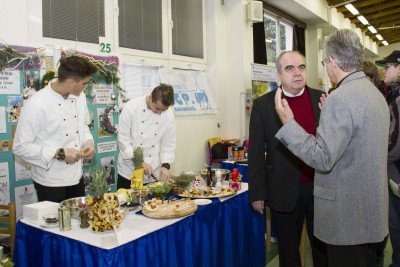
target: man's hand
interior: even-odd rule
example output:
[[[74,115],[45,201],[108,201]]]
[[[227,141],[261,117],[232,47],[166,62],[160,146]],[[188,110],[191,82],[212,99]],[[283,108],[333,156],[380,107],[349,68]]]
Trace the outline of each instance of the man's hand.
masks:
[[[81,151],[79,151],[73,148],[65,148],[65,162],[72,164],[78,161],[81,157]]]
[[[81,152],[81,157],[85,159],[90,159],[94,156],[96,152],[94,146],[94,144],[92,140],[88,140],[83,147],[83,148]]]
[[[324,93],[325,94],[322,94],[321,98],[320,96],[320,101],[318,105],[321,111],[322,109],[323,104],[328,96],[328,95]]]
[[[278,88],[275,97],[275,108],[278,115],[282,123],[285,124],[294,118],[293,112],[292,111],[286,99],[282,99],[282,89],[280,88]]]
[[[150,165],[145,162],[144,161],[142,165],[144,169],[144,173],[149,176],[154,175],[154,171],[152,167],[150,166],[152,165]]]
[[[163,167],[162,167],[160,171],[160,178],[159,176],[160,181],[168,181],[170,180],[170,176],[169,171],[167,168]]]
[[[261,201],[255,201],[251,203],[253,207],[256,211],[262,215],[263,215],[264,207],[264,201],[260,200]]]

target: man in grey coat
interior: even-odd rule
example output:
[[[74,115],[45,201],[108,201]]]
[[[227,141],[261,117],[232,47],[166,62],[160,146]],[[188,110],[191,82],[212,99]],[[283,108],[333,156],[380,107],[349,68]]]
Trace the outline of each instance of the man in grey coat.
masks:
[[[375,266],[375,245],[388,234],[388,213],[387,156],[389,121],[389,111],[383,96],[366,77],[361,70],[363,59],[363,47],[357,34],[350,30],[338,30],[330,35],[324,45],[324,60],[330,80],[337,86],[335,91],[327,97],[323,104],[316,136],[308,134],[296,122],[286,99],[282,99],[280,88],[275,97],[275,109],[283,124],[276,136],[286,147],[307,164],[315,169],[314,192],[314,235],[327,244],[328,266],[349,266],[356,267]]]

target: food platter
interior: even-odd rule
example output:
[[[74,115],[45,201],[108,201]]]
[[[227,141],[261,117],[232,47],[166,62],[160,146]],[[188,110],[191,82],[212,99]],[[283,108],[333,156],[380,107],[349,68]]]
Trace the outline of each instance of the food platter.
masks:
[[[189,215],[193,213],[197,210],[197,204],[193,201],[189,199],[183,199],[166,203],[162,203],[162,200],[153,199],[155,200],[146,201],[142,209],[142,213],[147,217],[163,219],[183,217]]]
[[[197,198],[207,199],[210,198],[218,198],[230,196],[234,195],[237,191],[235,189],[229,188],[221,188],[221,192],[217,193],[216,193],[209,189],[198,189],[196,188],[189,191],[184,191],[178,195],[182,197]]]

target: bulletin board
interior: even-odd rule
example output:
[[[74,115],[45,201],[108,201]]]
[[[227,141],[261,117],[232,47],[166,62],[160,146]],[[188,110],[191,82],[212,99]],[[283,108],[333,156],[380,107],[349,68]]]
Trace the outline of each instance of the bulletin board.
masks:
[[[12,150],[13,137],[23,105],[34,93],[42,88],[43,79],[49,72],[49,67],[35,48],[15,46],[0,46],[0,204],[6,204],[11,201],[16,201],[17,217],[22,218],[22,205],[37,202],[37,196],[33,184],[30,171],[30,165],[13,155]],[[112,191],[116,191],[117,167],[117,127],[120,108],[119,104],[124,96],[124,91],[119,85],[117,76],[119,63],[118,57],[99,57],[86,54],[82,54],[111,69],[115,76],[111,82],[100,75],[93,76],[85,91],[87,98],[89,111],[92,121],[90,128],[96,149],[96,154],[93,159],[84,162],[83,173],[86,188],[87,190],[90,183],[89,168],[97,169],[102,164],[110,173],[110,178],[106,181]],[[13,51],[11,56],[7,51]]]

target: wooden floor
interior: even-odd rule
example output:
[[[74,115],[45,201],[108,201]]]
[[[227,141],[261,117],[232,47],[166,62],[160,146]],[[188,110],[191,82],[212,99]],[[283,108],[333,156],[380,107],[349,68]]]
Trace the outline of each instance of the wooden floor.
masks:
[[[278,243],[272,243],[271,246],[271,251],[267,256],[267,263],[266,267],[279,267],[278,247]],[[390,265],[391,261],[392,253],[392,249],[391,244],[389,239],[384,253],[385,255],[384,263],[384,267],[388,267]],[[306,254],[305,267],[313,267],[311,255],[311,251],[309,243],[307,238],[307,245]]]

